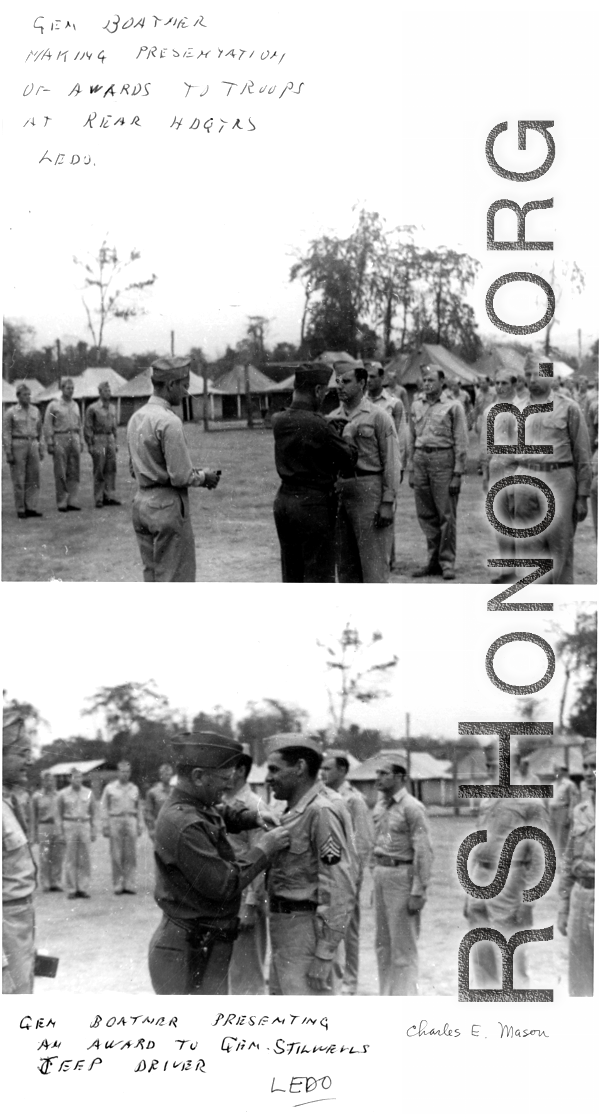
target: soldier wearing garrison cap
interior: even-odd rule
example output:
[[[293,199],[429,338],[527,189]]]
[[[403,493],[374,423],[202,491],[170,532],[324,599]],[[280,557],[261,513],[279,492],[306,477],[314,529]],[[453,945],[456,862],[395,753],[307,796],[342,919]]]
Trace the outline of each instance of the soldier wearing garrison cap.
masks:
[[[328,389],[331,371],[327,365],[305,364],[296,371],[291,407],[273,416],[272,422],[275,444],[275,463],[281,482],[274,504],[274,515],[281,550],[282,580],[286,582],[335,582],[335,553],[334,549],[336,504],[334,486],[337,477],[353,475],[357,454],[328,424],[319,411]]]
[[[290,846],[270,869],[268,879],[271,962],[269,993],[276,995],[335,994],[336,959],[354,906],[358,865],[350,817],[343,800],[337,793],[325,791],[317,780],[322,758],[321,749],[309,737],[299,734],[280,734],[266,740],[268,751],[266,782],[276,799],[288,802],[281,819],[282,828],[290,833]]]
[[[117,506],[121,505],[115,494],[118,449],[117,440],[117,418],[115,406],[111,404],[111,386],[107,380],[98,385],[99,399],[88,407],[85,417],[84,428],[84,436],[93,464],[93,481],[95,506],[99,508],[106,506]]]
[[[34,961],[35,957],[33,894],[36,884],[36,869],[26,832],[26,821],[14,792],[31,763],[31,744],[22,715],[16,710],[8,708],[3,711],[2,827],[3,841],[2,870],[2,992],[10,994],[29,994],[33,992]]]
[[[568,936],[569,950],[569,995],[574,996],[593,996],[594,924],[595,860],[596,745],[596,739],[587,739],[583,747],[583,769],[587,796],[574,808],[572,825],[563,859],[560,880],[560,902],[557,928],[562,934]]]
[[[365,867],[369,865],[373,848],[374,836],[373,822],[369,808],[362,793],[351,785],[347,779],[350,765],[347,753],[339,748],[326,751],[320,773],[321,779],[326,788],[341,796],[350,816],[358,862],[357,880],[354,906],[348,924],[344,941],[345,961],[343,975],[343,992],[352,995],[356,993],[358,985],[360,927],[361,890]]]
[[[218,804],[230,783],[231,772],[243,751],[242,745],[231,739],[207,731],[180,736],[172,745],[177,773],[177,783],[159,815],[154,834],[156,877],[155,898],[164,915],[150,942],[149,967],[153,988],[157,994],[227,994],[229,962],[238,927],[238,917],[242,892],[256,876],[276,861],[279,851],[289,845],[289,833],[279,828],[262,832],[253,847],[237,858],[226,833],[267,826],[258,808],[249,808],[244,803]]]
[[[425,904],[433,857],[429,824],[424,806],[409,793],[406,788],[407,758],[403,752],[382,752],[377,758],[376,787],[382,795],[374,809],[375,839],[373,857],[373,876],[375,911],[375,942],[381,995],[416,995],[418,991],[418,940],[420,929],[420,913]]]
[[[138,486],[133,505],[133,523],[142,559],[144,582],[194,582],[196,574],[195,547],[188,498],[188,487],[216,488],[220,473],[195,468],[192,463],[180,419],[172,410],[182,402],[189,384],[190,358],[172,357],[156,360],[152,366],[153,394],[147,404],[134,413],[127,427],[130,467]]]
[[[336,382],[340,405],[327,416],[335,428],[342,428],[345,441],[357,450],[358,456],[354,478],[340,481],[340,500],[337,524],[337,556],[338,578],[341,583],[383,583],[389,581],[390,561],[392,549],[395,505],[402,477],[399,440],[393,418],[365,395],[367,372],[361,361],[346,359],[335,364]]]

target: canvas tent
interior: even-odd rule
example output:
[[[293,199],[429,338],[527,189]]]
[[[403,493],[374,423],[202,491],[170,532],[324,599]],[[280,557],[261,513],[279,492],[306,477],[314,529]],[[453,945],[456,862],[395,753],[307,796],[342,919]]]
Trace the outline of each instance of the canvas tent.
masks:
[[[78,402],[83,419],[87,405],[99,398],[99,384],[103,382],[109,382],[112,394],[117,402],[117,420],[119,415],[118,390],[126,381],[119,373],[108,367],[91,367],[84,370],[81,374],[74,376],[64,375],[62,379],[68,378],[72,379],[74,386],[73,399]],[[61,397],[61,389],[57,380],[37,397],[36,404],[45,410],[48,402]]]
[[[39,396],[43,393],[44,389],[43,385],[35,378],[16,379],[12,385],[16,392],[21,385],[25,385],[29,387],[31,394],[31,401],[35,404]]]
[[[247,418],[246,379],[246,369],[244,365],[239,364],[221,376],[215,382],[215,388],[222,394],[222,415],[225,420]],[[290,389],[281,384],[276,383],[250,363],[247,368],[248,383],[253,409],[257,408],[263,416],[271,409],[272,397],[285,393]]]
[[[153,388],[151,379],[152,367],[147,367],[132,379],[124,383],[115,394],[120,403],[120,424],[127,424],[132,414],[148,401],[153,392]],[[190,372],[190,383],[188,393],[193,402],[185,414],[189,421],[203,414],[202,403],[198,404],[197,399],[202,399],[204,394],[204,379],[193,372]],[[222,417],[220,396],[221,392],[217,390],[209,378],[207,385],[209,400],[209,416],[212,420]]]
[[[481,379],[480,375],[459,357],[453,354],[442,345],[424,344],[413,352],[406,355],[397,355],[385,367],[386,375],[393,373],[397,383],[413,392],[421,387],[422,381],[421,364],[436,364],[442,367],[446,378],[451,384],[457,381],[464,387],[475,387],[480,383]]]
[[[14,386],[4,379],[2,381],[2,402],[3,410],[9,406],[15,404],[17,400],[16,392]]]
[[[450,761],[437,759],[427,752],[411,751],[409,758],[409,779],[414,795],[425,803],[449,804],[452,796],[451,784],[452,780],[451,765]],[[350,771],[349,778],[350,783],[362,791],[369,805],[373,806],[377,798],[377,791],[375,787],[376,771],[381,761],[382,753],[368,759]]]

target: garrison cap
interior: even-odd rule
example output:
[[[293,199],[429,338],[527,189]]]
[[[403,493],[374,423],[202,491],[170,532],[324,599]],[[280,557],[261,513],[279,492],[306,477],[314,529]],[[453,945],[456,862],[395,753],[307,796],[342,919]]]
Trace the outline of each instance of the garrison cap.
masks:
[[[346,358],[342,360],[336,361],[333,366],[337,372],[337,368],[349,367],[354,370],[359,369],[365,369],[365,365],[362,360],[359,360],[351,358]]]
[[[538,364],[552,362],[543,352],[529,351],[526,356],[523,371],[538,374]]]
[[[596,739],[589,738],[584,740],[582,748],[582,758],[584,763],[594,761],[596,760]]]
[[[303,748],[312,751],[317,755],[321,757],[323,753],[321,746],[308,736],[300,733],[280,733],[265,739],[265,743],[267,748],[267,754],[270,755],[275,752],[285,752],[285,750],[293,748]]]
[[[211,732],[190,732],[181,734],[174,739],[172,743],[173,754],[177,763],[188,766],[209,769],[221,769],[235,766],[238,757],[244,753],[243,745],[231,738]]]
[[[428,371],[440,373],[445,376],[444,370],[439,363],[431,362],[426,362],[419,365],[422,372],[423,371]]]
[[[332,370],[330,366],[316,362],[314,363],[306,363],[297,369],[295,375],[294,384],[295,388],[311,387],[318,386],[327,386],[331,378]]]
[[[383,373],[384,370],[383,365],[380,361],[374,360],[367,360],[364,362],[367,369],[371,368],[376,370],[380,373]]]
[[[7,748],[16,743],[25,724],[25,719],[22,713],[16,709],[12,708],[5,708],[3,711],[3,749]]]
[[[329,759],[331,758],[338,759],[338,758],[343,759],[348,763],[348,755],[346,751],[342,749],[327,749],[324,754],[324,758]]]
[[[181,378],[185,377],[190,367],[191,361],[190,357],[164,357],[156,360],[151,364],[153,381],[157,383],[166,383],[173,379]]]
[[[407,752],[398,750],[399,751],[381,751],[376,757],[378,768],[383,768],[387,766],[400,766],[406,769],[408,763]]]

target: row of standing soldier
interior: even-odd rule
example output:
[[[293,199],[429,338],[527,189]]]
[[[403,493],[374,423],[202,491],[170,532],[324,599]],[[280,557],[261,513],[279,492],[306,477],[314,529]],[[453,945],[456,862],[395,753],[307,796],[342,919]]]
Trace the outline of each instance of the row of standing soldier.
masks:
[[[159,994],[260,993],[263,986],[267,915],[271,940],[270,994],[357,993],[361,882],[366,863],[372,866],[375,915],[375,946],[381,995],[417,994],[419,922],[431,877],[432,849],[426,810],[406,789],[406,757],[400,753],[381,753],[377,767],[378,802],[371,819],[361,794],[347,784],[348,760],[344,752],[330,752],[323,763],[320,747],[304,735],[278,735],[268,740],[267,784],[276,801],[285,802],[284,812],[274,812],[246,786],[250,762],[240,744],[209,732],[180,737],[174,744],[178,782],[168,793],[165,767],[156,802],[150,794],[147,809],[160,805],[153,832],[157,881],[155,898],[164,916],[150,944],[149,965],[153,988]],[[22,717],[8,710],[3,719],[3,986],[10,992],[31,992],[33,983],[34,929],[32,901],[36,872],[17,791],[32,757]],[[573,821],[562,862],[558,929],[569,936],[569,983],[571,995],[590,996],[593,986],[595,779],[595,741],[586,740],[582,757],[587,795],[573,810]],[[529,840],[521,844],[504,890],[489,902],[468,897],[464,911],[472,927],[492,927],[507,936],[532,924],[532,906],[523,904],[522,893],[540,874],[538,845]],[[494,877],[499,851],[508,833],[520,825],[548,828],[547,814],[541,801],[499,798],[484,802],[487,841],[473,850],[472,877],[476,884],[487,885]],[[485,988],[499,978],[497,948],[485,940],[473,948],[474,978]],[[114,801],[140,804],[137,789],[129,780],[130,764],[122,763],[117,780],[104,789]],[[515,953],[520,985],[528,986],[527,953],[522,945]],[[103,802],[110,836],[110,799]],[[491,781],[497,778],[497,765],[490,765]],[[340,965],[341,945],[345,944],[345,962]],[[115,834],[123,817],[116,815]]]

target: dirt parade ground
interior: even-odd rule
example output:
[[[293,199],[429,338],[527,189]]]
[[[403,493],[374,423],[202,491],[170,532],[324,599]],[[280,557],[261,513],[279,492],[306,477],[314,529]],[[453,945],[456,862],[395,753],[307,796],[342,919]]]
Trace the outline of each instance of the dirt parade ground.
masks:
[[[37,893],[35,900],[38,949],[60,958],[57,979],[37,978],[34,993],[118,992],[131,994],[152,993],[147,966],[147,946],[161,915],[153,899],[153,857],[151,841],[146,833],[138,842],[138,894],[114,896],[111,885],[108,841],[100,837],[92,848],[92,900],[68,900],[64,893]],[[419,991],[422,996],[457,996],[457,948],[468,927],[462,912],[465,896],[456,875],[456,851],[463,838],[477,826],[466,814],[457,817],[432,813],[431,822],[435,857],[432,880],[421,926]],[[567,941],[555,932],[554,941],[529,945],[529,968],[532,988],[554,988],[555,998],[567,993]],[[378,988],[374,941],[374,921],[369,873],[362,890],[362,909],[359,995],[378,995]],[[556,923],[558,888],[556,878],[550,891],[536,906],[533,926],[539,928]]]
[[[271,506],[279,483],[274,465],[272,432],[268,429],[220,429],[205,433],[200,425],[186,424],[186,436],[194,463],[223,471],[217,491],[192,490],[189,497],[196,542],[197,580],[208,582],[278,582],[281,578],[279,550]],[[91,456],[82,453],[81,513],[58,514],[55,503],[52,458],[43,460],[40,508],[44,515],[42,519],[17,520],[8,465],[2,464],[3,547],[3,581],[141,582],[141,563],[131,521],[131,504],[136,486],[128,471],[125,429],[119,429],[117,493],[123,506],[96,509],[93,502]],[[477,441],[471,433],[468,467],[458,505],[457,583],[489,583],[488,558],[498,556],[494,532],[486,519],[481,478],[477,473]],[[405,477],[400,490],[395,520],[396,567],[391,578],[395,583],[415,583],[410,574],[426,562],[425,540],[416,518],[414,494]],[[575,582],[596,583],[596,547],[590,514],[578,528],[575,540]],[[435,578],[428,577],[416,583],[435,583]]]

